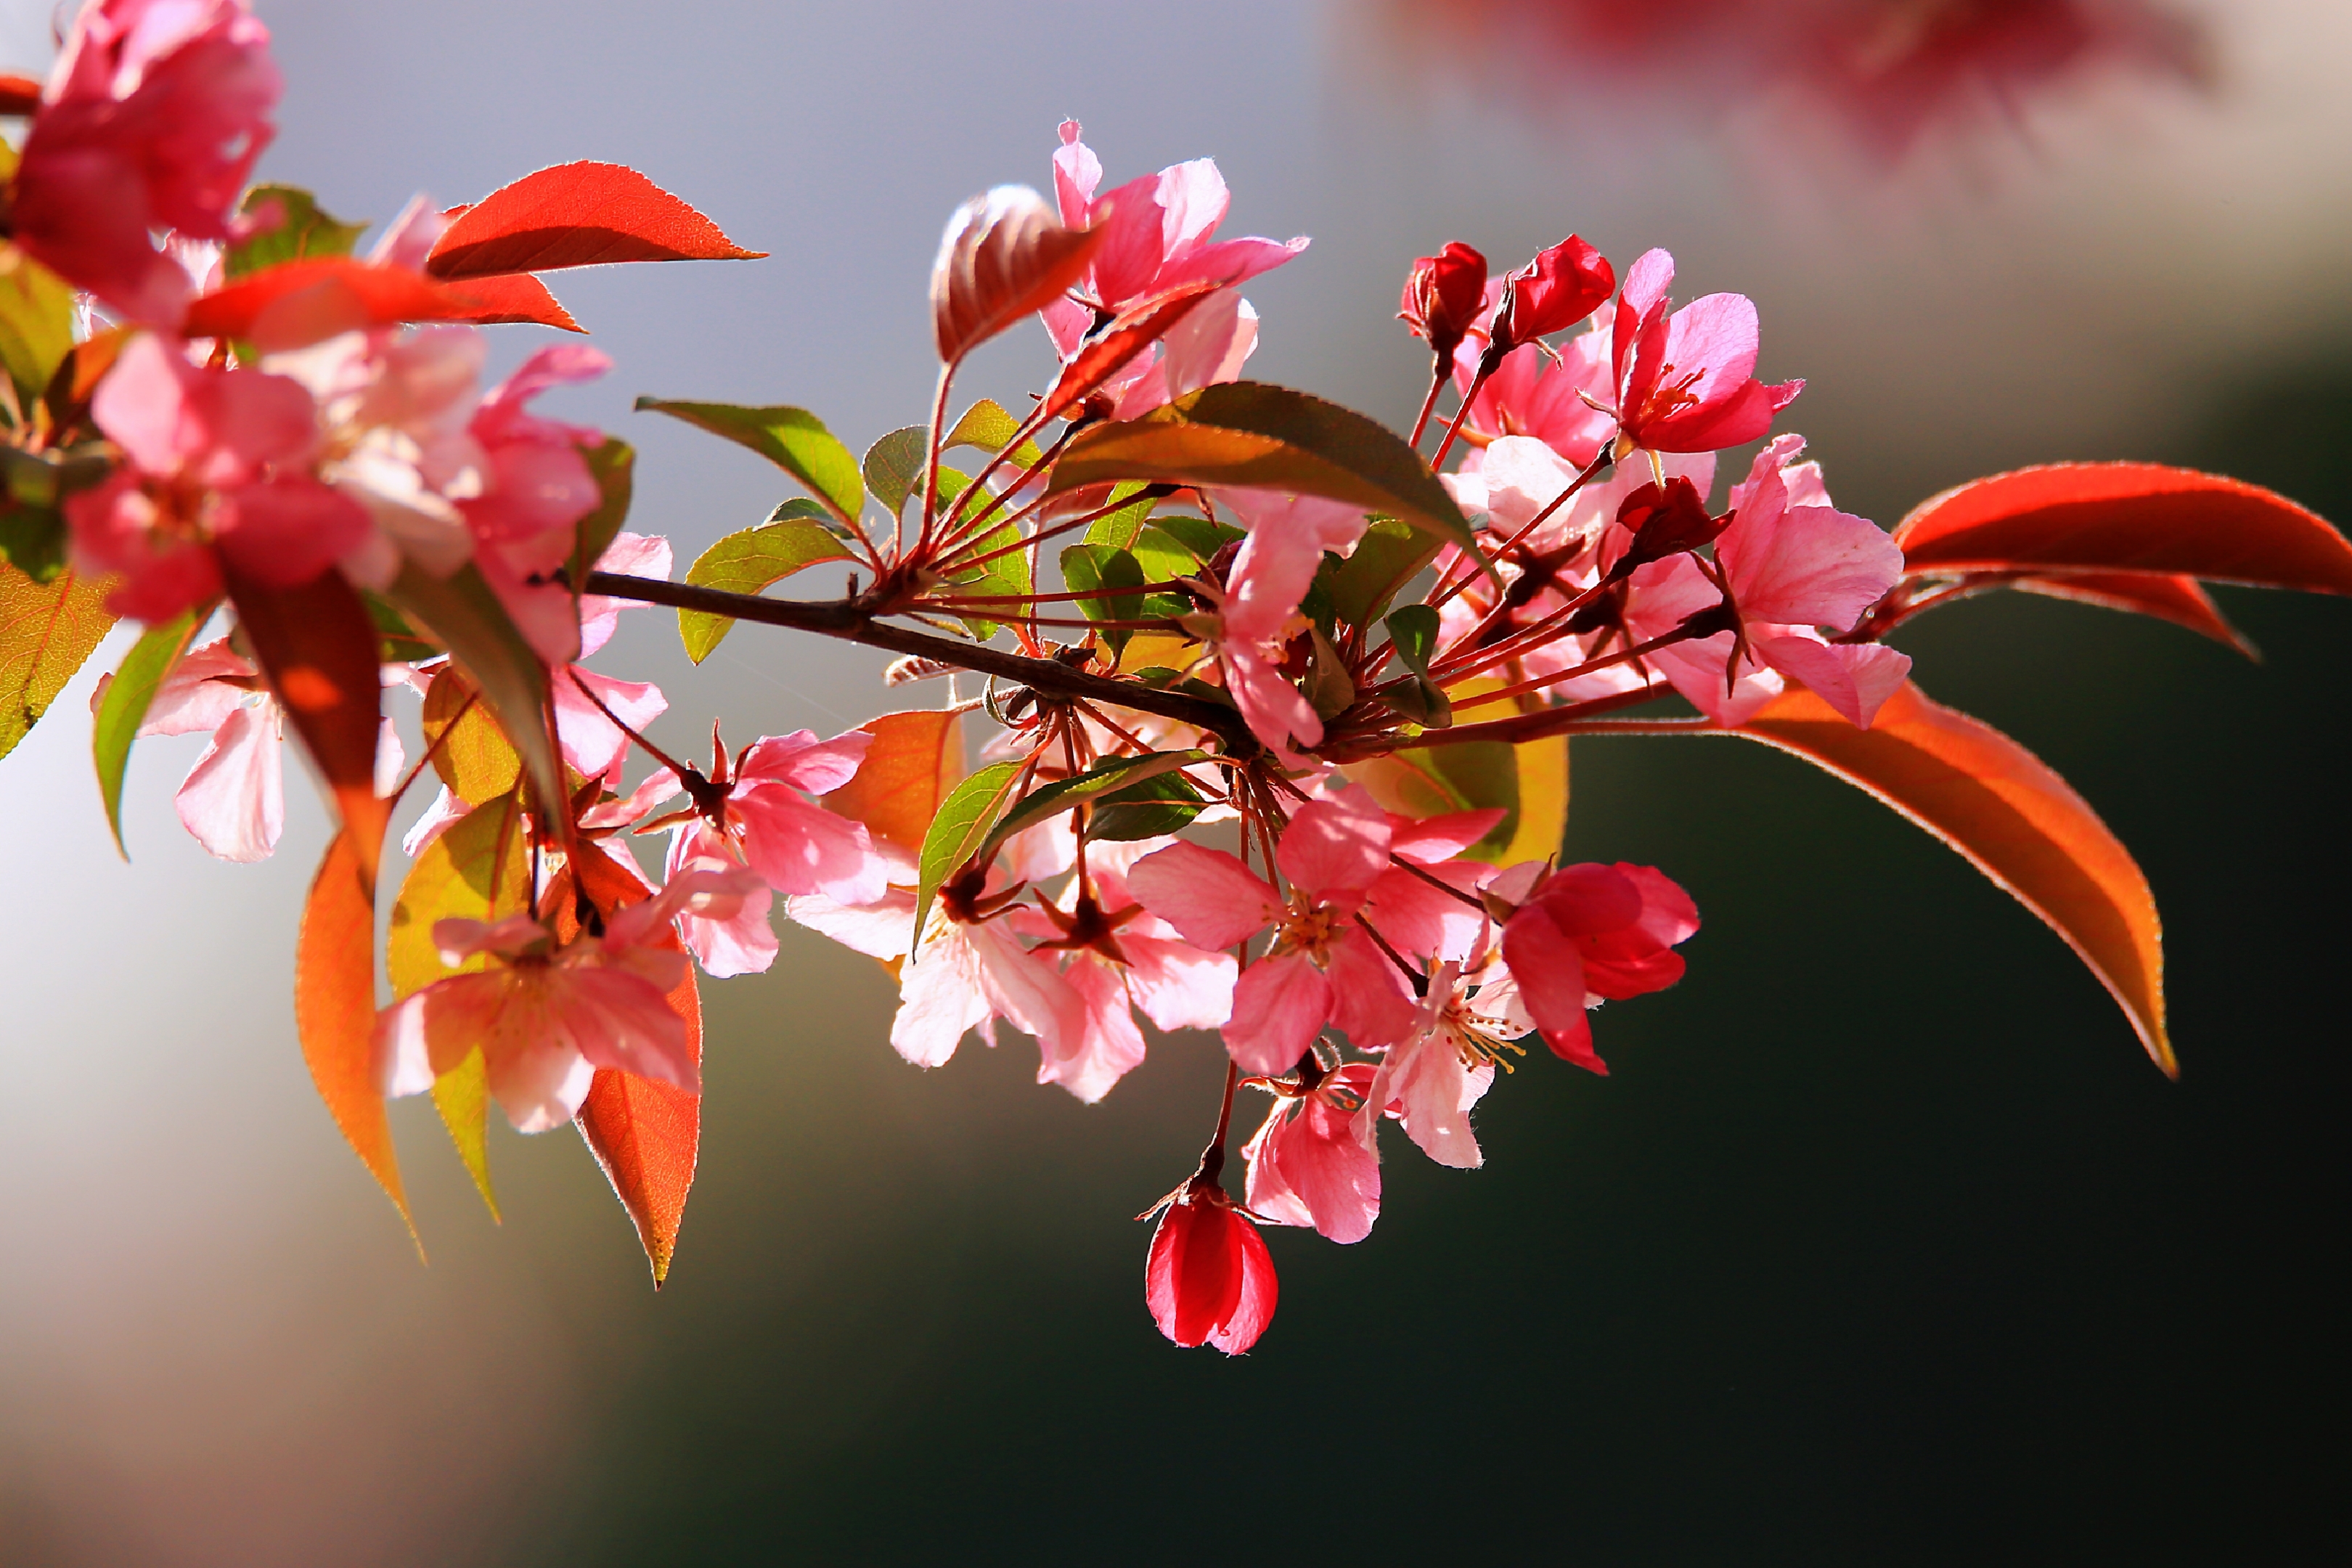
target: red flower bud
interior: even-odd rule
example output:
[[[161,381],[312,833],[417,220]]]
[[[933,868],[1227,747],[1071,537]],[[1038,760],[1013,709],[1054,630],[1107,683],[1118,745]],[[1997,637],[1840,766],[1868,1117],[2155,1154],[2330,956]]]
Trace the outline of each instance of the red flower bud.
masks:
[[[1568,328],[1589,317],[1616,288],[1613,269],[1604,257],[1573,234],[1539,254],[1529,264],[1507,275],[1495,324],[1491,357],[1496,360],[1512,349]]]
[[[1441,366],[1450,362],[1453,353],[1475,323],[1483,304],[1488,268],[1485,257],[1471,246],[1456,241],[1448,243],[1438,256],[1417,258],[1405,283],[1399,318],[1430,344]]]
[[[1223,1189],[1197,1175],[1175,1194],[1162,1213],[1151,1241],[1147,1268],[1147,1302],[1160,1330],[1179,1346],[1192,1347],[1207,1342],[1231,1355],[1246,1352],[1268,1325],[1276,1305],[1277,1284],[1270,1256],[1255,1226],[1235,1211]]]
[[[1712,542],[1733,520],[1730,512],[1719,518],[1711,517],[1691,479],[1675,476],[1663,487],[1647,483],[1625,497],[1616,521],[1634,536],[1626,551],[1612,570],[1612,578],[1622,578],[1643,564]]]

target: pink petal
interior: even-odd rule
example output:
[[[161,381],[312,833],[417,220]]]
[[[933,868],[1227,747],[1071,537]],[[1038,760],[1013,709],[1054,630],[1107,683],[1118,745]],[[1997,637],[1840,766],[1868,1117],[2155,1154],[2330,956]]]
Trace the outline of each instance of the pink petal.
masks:
[[[1255,1226],[1234,1215],[1234,1242],[1240,1258],[1241,1282],[1233,1308],[1209,1334],[1206,1342],[1228,1355],[1239,1355],[1248,1351],[1269,1325],[1276,1305],[1278,1291],[1275,1268],[1265,1244]]]
[[[1185,942],[1138,934],[1133,923],[1118,932],[1119,944],[1130,962],[1126,980],[1136,1002],[1157,1026],[1166,1031],[1189,1027],[1220,1027],[1231,1017],[1234,989],[1239,967],[1231,953],[1203,951]]]
[[[776,890],[792,895],[819,893],[845,904],[868,904],[882,897],[887,885],[884,865],[873,853],[870,838],[864,826],[810,804],[791,789],[772,784],[737,785],[728,810],[743,824],[742,847],[746,860]]]
[[[176,795],[175,806],[185,827],[209,853],[226,860],[250,863],[267,858],[274,849],[284,825],[282,740],[278,731],[275,703],[263,710],[240,705],[224,721]]]
[[[1356,788],[1302,805],[1285,829],[1276,847],[1276,860],[1285,877],[1299,889],[1318,899],[1359,895],[1389,868],[1391,838],[1388,819],[1362,788]]]
[[[656,685],[617,680],[574,664],[557,673],[551,683],[560,746],[566,762],[586,777],[600,777],[625,754],[631,743],[626,733],[613,722],[606,710],[640,733],[667,709],[667,699]]]
[[[1350,930],[1330,950],[1328,973],[1332,997],[1331,1020],[1359,1048],[1376,1048],[1401,1037],[1413,1026],[1415,1002],[1400,970],[1360,931]]]
[[[1230,1054],[1244,1072],[1270,1077],[1286,1073],[1297,1065],[1332,1014],[1333,990],[1323,973],[1303,955],[1292,954],[1263,959],[1241,971],[1234,991],[1233,1017],[1222,1030]]]
[[[1851,723],[1867,729],[1881,706],[1903,685],[1913,662],[1907,655],[1878,644],[1828,645],[1811,636],[1759,637],[1756,649],[1765,662],[1813,690]]]
[[[930,940],[901,970],[901,1002],[892,1027],[891,1044],[908,1061],[925,1068],[943,1065],[953,1054],[964,1033],[990,1016],[990,1005],[982,988],[979,963],[962,926],[953,926]]]
[[[1245,641],[1224,642],[1220,650],[1226,687],[1253,734],[1283,759],[1296,763],[1291,748],[1292,739],[1308,746],[1319,743],[1323,735],[1322,722],[1307,699]]]
[[[849,783],[874,742],[874,734],[854,730],[819,742],[811,731],[803,730],[782,737],[762,737],[745,749],[735,763],[737,779],[774,783],[814,795],[826,794]]]
[[[1522,1003],[1553,1053],[1605,1077],[1608,1069],[1593,1051],[1586,1008],[1587,992],[1581,954],[1576,944],[1539,902],[1521,909],[1505,927],[1502,944],[1505,960],[1518,987]]]
[[[788,918],[856,951],[887,961],[905,956],[914,924],[915,902],[913,890],[893,887],[880,899],[869,904],[852,906],[818,895],[796,896],[786,900],[785,912]]]
[[[1263,928],[1283,906],[1270,887],[1232,855],[1180,841],[1137,862],[1127,874],[1127,886],[1137,900],[1154,914],[1168,921],[1196,948],[1214,950],[1236,945]]]
[[[1097,1103],[1125,1073],[1140,1064],[1146,1054],[1145,1042],[1134,1021],[1129,987],[1116,966],[1094,954],[1079,952],[1064,977],[1083,1003],[1083,1024],[1075,1032],[1038,1037],[1043,1057],[1037,1081],[1060,1084],[1083,1103]]]
[[[699,1092],[698,1068],[688,1046],[684,1020],[671,1008],[663,991],[638,974],[607,968],[582,967],[564,971],[551,986],[550,1006],[583,1057],[594,1066],[627,1072]]]

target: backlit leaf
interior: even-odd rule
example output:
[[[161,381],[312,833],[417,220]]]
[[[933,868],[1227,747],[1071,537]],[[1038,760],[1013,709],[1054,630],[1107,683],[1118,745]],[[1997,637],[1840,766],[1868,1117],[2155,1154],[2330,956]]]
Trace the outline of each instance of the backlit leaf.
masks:
[[[1093,841],[1131,841],[1176,833],[1192,823],[1206,805],[1198,788],[1181,772],[1170,772],[1117,789],[1097,798],[1088,816],[1085,837]]]
[[[1066,584],[1070,591],[1093,595],[1074,601],[1080,613],[1089,620],[1131,620],[1142,618],[1146,597],[1140,593],[1116,593],[1104,590],[1141,589],[1147,581],[1141,563],[1129,551],[1108,544],[1081,543],[1062,550],[1059,559]],[[1132,633],[1118,627],[1103,627],[1096,632],[1115,660]]]
[[[541,279],[529,272],[469,278],[451,289],[467,302],[464,313],[453,319],[480,324],[518,323],[543,325],[572,332],[586,331]]]
[[[821,798],[824,808],[864,824],[871,833],[911,853],[919,853],[942,803],[964,776],[960,716],[952,712],[929,710],[884,714],[859,727],[876,737],[850,783]]]
[[[373,1038],[375,1021],[374,908],[359,875],[359,860],[341,832],[331,840],[308,895],[298,940],[295,966],[295,1014],[303,1058],[322,1100],[359,1157],[393,1201],[415,1238],[382,1096],[373,1068]]]
[[[639,397],[635,405],[637,410],[661,412],[751,448],[785,470],[827,505],[843,521],[854,524],[864,503],[865,490],[857,460],[816,416],[803,409],[782,405],[755,407]]]
[[[277,225],[230,245],[223,258],[224,277],[233,280],[283,262],[314,258],[348,256],[369,226],[368,222],[345,223],[322,210],[310,192],[289,184],[258,184],[247,192],[240,211],[249,220],[274,205],[280,216]]]
[[[685,579],[689,584],[748,595],[755,595],[810,565],[853,558],[836,535],[812,521],[788,518],[730,535],[711,546],[689,567]],[[678,611],[679,632],[688,657],[698,665],[710,654],[736,623],[733,618],[698,611]]]
[[[919,491],[929,454],[929,431],[925,426],[908,426],[880,437],[866,451],[861,466],[866,490],[894,518],[901,512],[909,495]]]
[[[331,569],[308,584],[288,589],[263,584],[222,563],[223,576],[243,635],[332,797],[366,887],[373,891],[390,805],[375,793],[375,762],[380,732],[381,687],[377,634],[368,611],[340,573]]]
[[[1107,237],[1105,229],[1070,229],[1062,225],[1051,205],[1027,186],[1003,185],[970,199],[950,218],[935,264],[930,288],[936,349],[943,363],[955,364],[972,348],[1046,305],[1076,282]]]
[[[2120,1005],[2153,1060],[2169,1076],[2178,1072],[2166,1028],[2160,924],[2147,882],[2128,852],[2064,781],[2015,742],[1969,716],[1944,708],[1907,683],[1881,709],[1870,730],[1855,729],[1809,691],[1793,688],[1734,732],[1791,752],[1858,785],[1947,843],[2046,922],[2073,948]]]
[[[68,570],[46,584],[37,583],[12,565],[0,563],[0,758],[11,752],[41,717],[114,624],[116,617],[103,607],[110,584]]]
[[[1189,283],[1131,309],[1108,324],[1083,346],[1065,366],[1039,408],[1038,417],[1051,419],[1077,405],[1174,327],[1207,297],[1225,286],[1221,279]]]
[[[1084,538],[1087,543],[1106,544],[1123,549],[1133,549],[1160,496],[1142,493],[1152,487],[1130,480],[1113,487],[1108,503],[1125,500],[1130,503],[1099,517],[1089,526]],[[1192,562],[1188,552],[1185,571],[1190,569]]]
[[[2352,595],[2352,544],[2325,521],[2283,496],[2242,481],[2161,465],[2140,463],[2068,463],[2032,468],[1975,480],[1933,498],[1912,511],[1894,531],[1909,573],[1946,574],[1986,572],[2116,571],[2180,574],[2203,579]]]
[[[301,348],[346,331],[411,322],[465,321],[478,309],[469,297],[400,267],[371,265],[347,257],[322,257],[283,263],[225,285],[190,303],[184,330],[189,336],[249,341],[266,353]]]
[[[1339,621],[1350,626],[1366,627],[1381,617],[1402,587],[1433,562],[1442,546],[1439,541],[1396,519],[1380,518],[1370,522],[1354,552],[1330,574],[1327,585],[1334,613]]]
[[[1055,462],[1050,489],[1057,491],[1117,479],[1143,479],[1182,484],[1262,488],[1336,500],[1398,518],[1434,538],[1475,549],[1467,521],[1418,453],[1387,428],[1363,416],[1306,394],[1264,384],[1238,382],[1208,386],[1139,419],[1097,425],[1076,437]]]
[[[2258,650],[2223,615],[2196,578],[2183,574],[2118,573],[2079,573],[2019,577],[2005,585],[2032,594],[2152,616],[2173,623],[2232,647],[2248,658],[2259,659]]]
[[[143,721],[158,690],[212,609],[207,605],[185,612],[169,622],[149,627],[128,651],[100,697],[93,717],[93,756],[108,822],[120,851],[128,858],[121,828],[121,804],[127,763],[138,729]]]
[[[962,869],[986,840],[1010,802],[1011,792],[1024,767],[1020,763],[1008,761],[986,766],[966,777],[945,798],[925,833],[919,855],[915,930],[909,951],[919,948],[929,908],[940,889]]]
[[[609,263],[688,259],[751,259],[765,255],[739,247],[709,219],[634,169],[604,163],[579,162],[541,169],[501,187],[458,214],[434,246],[425,268],[436,279],[454,279]]]
[[[1006,447],[1019,431],[1019,423],[995,400],[982,397],[971,405],[959,419],[942,441],[943,450],[962,447],[977,448],[993,454]],[[1034,440],[1024,439],[1013,450],[1009,460],[1024,468],[1034,466],[1043,457]]]
[[[969,858],[989,860],[1016,834],[1100,797],[1203,761],[1208,753],[1197,750],[1111,758],[1081,773],[1034,789],[1003,814]]]
[[[436,773],[459,799],[488,802],[514,790],[520,777],[521,760],[465,670],[452,663],[433,676],[422,706],[422,731]]]
[[[27,409],[37,402],[73,344],[74,309],[72,289],[54,274],[12,246],[0,245],[0,364],[16,386],[18,407]]]

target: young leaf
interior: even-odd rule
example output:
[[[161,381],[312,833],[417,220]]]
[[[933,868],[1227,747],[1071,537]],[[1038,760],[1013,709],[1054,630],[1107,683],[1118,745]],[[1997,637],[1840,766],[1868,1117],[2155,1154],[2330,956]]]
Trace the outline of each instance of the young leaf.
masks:
[[[866,451],[861,467],[867,492],[894,518],[900,513],[909,495],[919,490],[929,454],[927,426],[910,426],[894,431],[877,440]]]
[[[1181,512],[1163,514],[1153,520],[1152,526],[1191,554],[1197,563],[1204,564],[1213,560],[1226,544],[1236,542],[1246,536],[1240,529]]]
[[[1034,789],[1003,815],[967,858],[987,863],[1015,834],[1096,799],[1164,774],[1170,774],[1204,760],[1207,753],[1195,750],[1108,759],[1082,773]]]
[[[688,569],[687,583],[744,594],[756,594],[810,565],[853,558],[835,535],[814,521],[803,519],[785,519],[729,535],[711,546]],[[682,609],[678,613],[679,633],[688,658],[699,665],[735,625],[731,617]]]
[[[1086,542],[1132,550],[1160,496],[1143,494],[1153,487],[1131,481],[1113,486],[1108,502],[1129,501],[1126,505],[1097,519],[1087,529]],[[1191,570],[1190,559],[1182,570]]]
[[[372,897],[390,805],[375,794],[374,778],[382,706],[377,633],[365,607],[339,572],[330,569],[308,584],[290,588],[271,586],[231,569],[224,563],[223,574],[243,635],[331,793]]]
[[[1052,301],[1077,281],[1107,237],[1107,230],[1066,228],[1044,199],[1027,187],[1004,185],[971,199],[952,216],[944,233],[931,279],[930,292],[936,346],[942,363],[954,365],[974,347]]]
[[[1101,424],[1078,434],[1056,460],[1049,489],[1057,491],[1116,479],[1146,479],[1177,484],[1266,488],[1349,502],[1402,520],[1430,536],[1475,550],[1467,521],[1417,452],[1388,429],[1361,415],[1302,393],[1263,384],[1239,382],[1208,386],[1136,420]]]
[[[468,302],[464,315],[455,319],[479,324],[519,323],[541,325],[583,334],[585,331],[540,279],[527,272],[467,279],[450,290]]]
[[[597,1069],[576,1123],[637,1230],[657,1288],[666,1280],[698,1163],[700,1096],[673,1085],[608,1068]],[[591,845],[572,863],[559,886],[576,874],[590,901],[606,917],[651,894],[634,868]],[[667,999],[685,1025],[688,1055],[699,1062],[703,1037],[698,984],[691,967]],[[569,937],[577,927],[566,896],[556,904],[553,924],[560,936]],[[672,951],[684,951],[673,930],[660,939]]]
[[[280,216],[275,226],[232,244],[223,257],[223,276],[233,280],[284,262],[322,257],[350,256],[368,222],[344,223],[323,211],[310,192],[289,185],[268,184],[248,190],[240,211],[249,220],[274,204]]]
[[[767,254],[740,248],[702,214],[635,170],[606,163],[579,162],[541,169],[501,187],[458,214],[433,247],[425,269],[433,277],[449,280],[610,263],[687,259],[755,259]]]
[[[445,580],[411,564],[405,566],[387,595],[397,607],[446,647],[474,681],[509,740],[521,756],[535,798],[551,802],[566,799],[562,767],[551,726],[548,671],[475,566],[470,563]]]
[[[436,773],[461,801],[487,801],[500,797],[516,788],[520,777],[521,758],[482,700],[478,688],[461,667],[453,663],[441,668],[433,678],[422,706],[422,731]]]
[[[1376,518],[1370,522],[1354,552],[1330,574],[1327,585],[1334,615],[1342,625],[1366,628],[1381,616],[1403,585],[1433,563],[1443,545],[1438,541],[1394,518]]]
[[[19,407],[28,409],[37,403],[73,345],[74,311],[72,289],[15,247],[0,247],[0,364],[14,384]]]
[[[1020,424],[994,399],[978,399],[961,416],[942,442],[943,450],[970,447],[992,454],[1003,449],[1018,432]],[[1008,459],[1026,468],[1042,460],[1042,453],[1032,439],[1023,439]]]
[[[2170,1077],[2178,1071],[2166,1029],[2160,925],[2152,896],[2138,866],[2087,805],[2057,774],[2016,742],[1977,720],[1937,704],[1907,683],[1881,709],[1870,730],[1856,729],[1809,691],[1793,688],[1734,732],[1803,757],[1868,792],[1948,844],[2042,920],[2072,947],[2120,1005],[2153,1060]]]
[[[1147,581],[1140,564],[1130,552],[1108,544],[1081,543],[1060,552],[1060,563],[1066,586],[1073,592],[1097,595],[1076,600],[1078,609],[1087,619],[1120,621],[1139,619],[1144,612],[1145,596],[1140,593],[1107,593],[1103,590],[1141,589]],[[1105,627],[1096,632],[1115,660],[1132,633],[1123,628]]]
[[[600,504],[575,524],[574,547],[569,561],[569,576],[576,599],[582,584],[625,526],[633,500],[634,450],[627,443],[608,437],[597,447],[581,445],[576,448],[600,489]]]
[[[2352,543],[2318,516],[2274,492],[2234,479],[2147,463],[2068,463],[2027,468],[1976,480],[1929,499],[1894,531],[1910,574],[1985,572],[2116,571],[2181,574],[2203,579],[2352,595]]]
[[[109,585],[103,580],[94,583],[69,569],[46,584],[38,584],[12,565],[0,564],[0,758],[9,754],[39,720],[110,628],[117,618],[103,606]]]
[[[814,416],[801,408],[782,405],[755,407],[639,397],[634,406],[640,411],[659,411],[754,450],[785,470],[827,505],[843,522],[855,526],[866,495],[857,461]]]
[[[435,921],[449,917],[494,921],[530,908],[530,866],[519,797],[510,794],[477,806],[429,844],[414,863],[394,900],[385,946],[386,974],[398,999],[447,975],[481,969],[488,961],[478,955],[453,970],[442,964],[431,933]],[[487,1081],[482,1055],[478,1051],[436,1080],[434,1100],[463,1161],[495,1219],[499,1212],[487,1163]]]
[[[415,1226],[406,1202],[383,1101],[373,1068],[373,1036],[376,1018],[374,967],[374,908],[359,874],[360,858],[340,831],[331,841],[310,888],[300,924],[295,963],[295,1014],[302,1054],[320,1096],[350,1144],[394,1204],[415,1240]]]
[[[1015,780],[1023,771],[1022,763],[1009,761],[992,764],[968,776],[948,795],[925,833],[919,853],[916,922],[909,952],[919,948],[929,908],[940,888],[971,860],[1003,812]]]
[[[1192,823],[1206,804],[1196,786],[1180,771],[1152,776],[1098,796],[1088,816],[1085,837],[1098,841],[1131,841],[1176,833]]]
[[[1452,725],[1452,710],[1447,696],[1429,677],[1429,661],[1435,650],[1440,624],[1438,612],[1425,604],[1406,605],[1389,616],[1385,622],[1396,654],[1413,677],[1412,682],[1387,694],[1390,704],[1409,718],[1429,727],[1444,728]]]
[[[920,852],[929,827],[943,803],[964,775],[960,715],[947,710],[915,710],[881,715],[859,727],[876,737],[850,783],[821,798],[824,808],[864,824],[871,834],[912,853]]]
[[[2016,578],[2004,585],[2027,593],[2152,616],[2178,625],[2236,649],[2246,658],[2259,661],[2259,650],[2226,618],[2196,578],[2183,574],[2116,572],[2055,574]]]
[[[1225,286],[1221,279],[1184,284],[1119,316],[1089,342],[1067,363],[1041,405],[1037,416],[1050,419],[1075,406],[1174,327],[1202,301]]]
[[[120,852],[128,859],[121,822],[121,803],[128,758],[137,731],[162,685],[212,609],[207,605],[147,629],[125,656],[100,699],[93,718],[93,756],[106,816]]]

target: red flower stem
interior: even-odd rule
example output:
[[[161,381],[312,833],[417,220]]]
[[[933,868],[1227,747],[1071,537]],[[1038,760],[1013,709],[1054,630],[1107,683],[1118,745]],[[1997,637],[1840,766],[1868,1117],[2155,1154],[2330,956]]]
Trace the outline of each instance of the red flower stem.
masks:
[[[1670,733],[1726,733],[1707,720],[1602,721],[1595,715],[1652,700],[1665,692],[1662,686],[1654,684],[1583,703],[1570,704],[1446,730],[1434,730],[1393,743],[1396,751],[1495,740],[1515,744],[1560,734],[1607,733],[1662,734]]]
[[[1225,1156],[1225,1146],[1234,1099],[1239,1081],[1239,1067],[1229,1058],[1219,1114],[1214,1133],[1202,1153],[1194,1180],[1199,1183],[1219,1184]]]
[[[988,523],[989,518],[1034,475],[1051,465],[1077,430],[1075,426],[1062,434],[1034,462],[1023,467],[1019,474],[1001,491],[992,493],[985,489],[984,480],[1003,457],[993,460],[958,497],[950,508],[947,521],[950,525],[942,534],[940,549],[944,552],[965,547]],[[989,503],[971,518],[958,521],[957,517],[964,504],[974,495],[988,495]],[[1022,508],[1014,518],[1026,516],[1050,499],[1042,495]]]
[[[1444,358],[1438,358],[1433,375],[1432,384],[1421,407],[1408,443],[1417,449],[1437,399],[1447,378],[1447,365]]]
[[[925,468],[924,510],[913,555],[919,561],[931,538],[939,492],[939,470],[945,412],[956,364],[951,362],[941,366],[929,427],[928,452]]]
[[[1608,460],[1612,447],[1605,442],[1593,460],[1582,469],[1561,493],[1553,500],[1493,552],[1493,558],[1498,560],[1507,555],[1594,477]],[[1438,595],[1428,601],[1433,608],[1441,607],[1476,578],[1477,574],[1468,574],[1442,587]]]
[[[1466,418],[1477,395],[1491,374],[1483,364],[1464,394],[1459,406],[1436,453],[1430,460],[1430,468],[1434,471],[1442,465]]]

